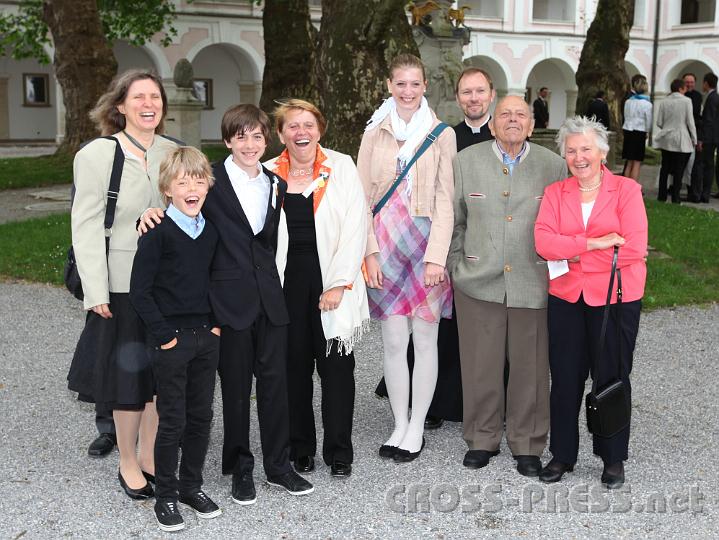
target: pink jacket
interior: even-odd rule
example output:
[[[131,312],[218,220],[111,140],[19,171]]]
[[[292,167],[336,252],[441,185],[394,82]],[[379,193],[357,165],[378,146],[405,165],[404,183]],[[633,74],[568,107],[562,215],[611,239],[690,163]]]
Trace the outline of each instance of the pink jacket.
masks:
[[[625,238],[625,244],[619,249],[618,266],[621,270],[624,302],[642,299],[646,277],[646,265],[644,260],[647,248],[648,223],[640,185],[632,179],[614,175],[603,167],[603,181],[587,224],[586,231],[583,223],[578,182],[574,176],[554,183],[546,188],[535,225],[535,241],[537,253],[546,260],[570,259],[578,255],[580,262],[569,262],[569,272],[550,281],[549,293],[568,302],[576,302],[581,294],[588,305],[597,306],[605,304],[611,268],[613,249],[587,251],[587,238],[596,238],[614,232]],[[612,297],[612,303],[616,303],[616,284]]]

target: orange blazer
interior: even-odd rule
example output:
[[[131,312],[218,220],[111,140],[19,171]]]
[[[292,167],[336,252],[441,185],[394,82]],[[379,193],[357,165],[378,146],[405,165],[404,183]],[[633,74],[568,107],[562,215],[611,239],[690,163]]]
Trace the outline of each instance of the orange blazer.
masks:
[[[569,272],[549,281],[549,293],[568,302],[577,302],[581,293],[587,305],[598,306],[605,304],[614,248],[587,251],[587,238],[597,238],[615,231],[625,239],[625,244],[619,249],[618,266],[621,270],[624,302],[642,299],[646,277],[646,263],[648,223],[640,185],[631,179],[613,174],[603,166],[603,180],[585,230],[583,223],[578,180],[574,177],[553,183],[546,188],[535,225],[535,241],[537,253],[546,260],[563,260],[579,256],[579,262],[569,262]],[[616,280],[611,301],[616,303]]]

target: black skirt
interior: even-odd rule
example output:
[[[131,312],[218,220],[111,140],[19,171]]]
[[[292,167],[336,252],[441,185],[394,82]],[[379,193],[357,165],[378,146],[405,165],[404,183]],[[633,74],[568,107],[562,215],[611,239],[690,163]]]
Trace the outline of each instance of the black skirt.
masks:
[[[143,410],[146,403],[153,400],[154,386],[151,366],[152,348],[147,346],[144,325],[132,307],[127,293],[110,293],[110,309],[113,318],[105,319],[91,311],[87,314],[86,323],[77,345],[68,375],[68,388],[79,393],[79,399],[100,404],[112,410]]]
[[[640,131],[631,131],[623,130],[624,139],[622,153],[622,160],[643,161],[645,157],[646,143],[646,132]]]

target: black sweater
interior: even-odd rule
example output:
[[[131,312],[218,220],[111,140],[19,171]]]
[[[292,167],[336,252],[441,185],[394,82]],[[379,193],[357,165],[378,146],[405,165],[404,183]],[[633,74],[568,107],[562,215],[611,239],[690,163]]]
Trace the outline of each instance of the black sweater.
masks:
[[[457,149],[458,152],[472,145],[495,138],[492,135],[487,122],[481,127],[481,131],[478,133],[473,133],[470,127],[466,123],[464,119],[460,123],[453,127],[456,135]]]
[[[210,268],[218,238],[216,228],[206,219],[202,234],[193,241],[171,218],[167,217],[140,238],[132,269],[130,287],[130,299],[134,308],[147,327],[155,343],[161,345],[169,342],[175,337],[177,328],[193,328],[209,323],[211,311],[208,297]]]

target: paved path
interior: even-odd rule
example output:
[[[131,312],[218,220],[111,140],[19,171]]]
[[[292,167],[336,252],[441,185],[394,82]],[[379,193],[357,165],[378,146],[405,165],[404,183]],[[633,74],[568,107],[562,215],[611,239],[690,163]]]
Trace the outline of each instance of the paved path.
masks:
[[[376,399],[371,392],[381,372],[381,347],[376,326],[357,350],[354,473],[349,479],[332,479],[323,463],[309,478],[316,486],[315,494],[296,498],[264,485],[261,467],[255,469],[259,502],[249,508],[233,504],[229,498],[230,480],[220,475],[221,405],[218,397],[206,470],[206,491],[223,507],[223,516],[203,523],[186,511],[187,528],[177,538],[540,538],[712,538],[719,528],[716,454],[719,432],[719,403],[716,398],[719,307],[685,308],[644,314],[635,355],[633,429],[625,490],[608,494],[600,486],[601,461],[591,455],[591,442],[582,427],[578,466],[558,488],[556,510],[546,500],[553,493],[546,486],[518,475],[506,444],[486,469],[471,472],[460,465],[465,449],[459,423],[446,423],[441,429],[426,433],[427,447],[418,460],[407,465],[383,461],[375,453],[390,431],[391,417],[387,402]],[[0,535],[1,539],[71,538],[167,538],[157,530],[150,501],[139,503],[126,498],[116,480],[117,452],[97,461],[86,457],[86,447],[95,435],[92,408],[75,400],[64,381],[84,316],[79,304],[63,290],[47,286],[0,282],[0,344]],[[253,409],[252,440],[256,456],[260,456],[256,414]]]

